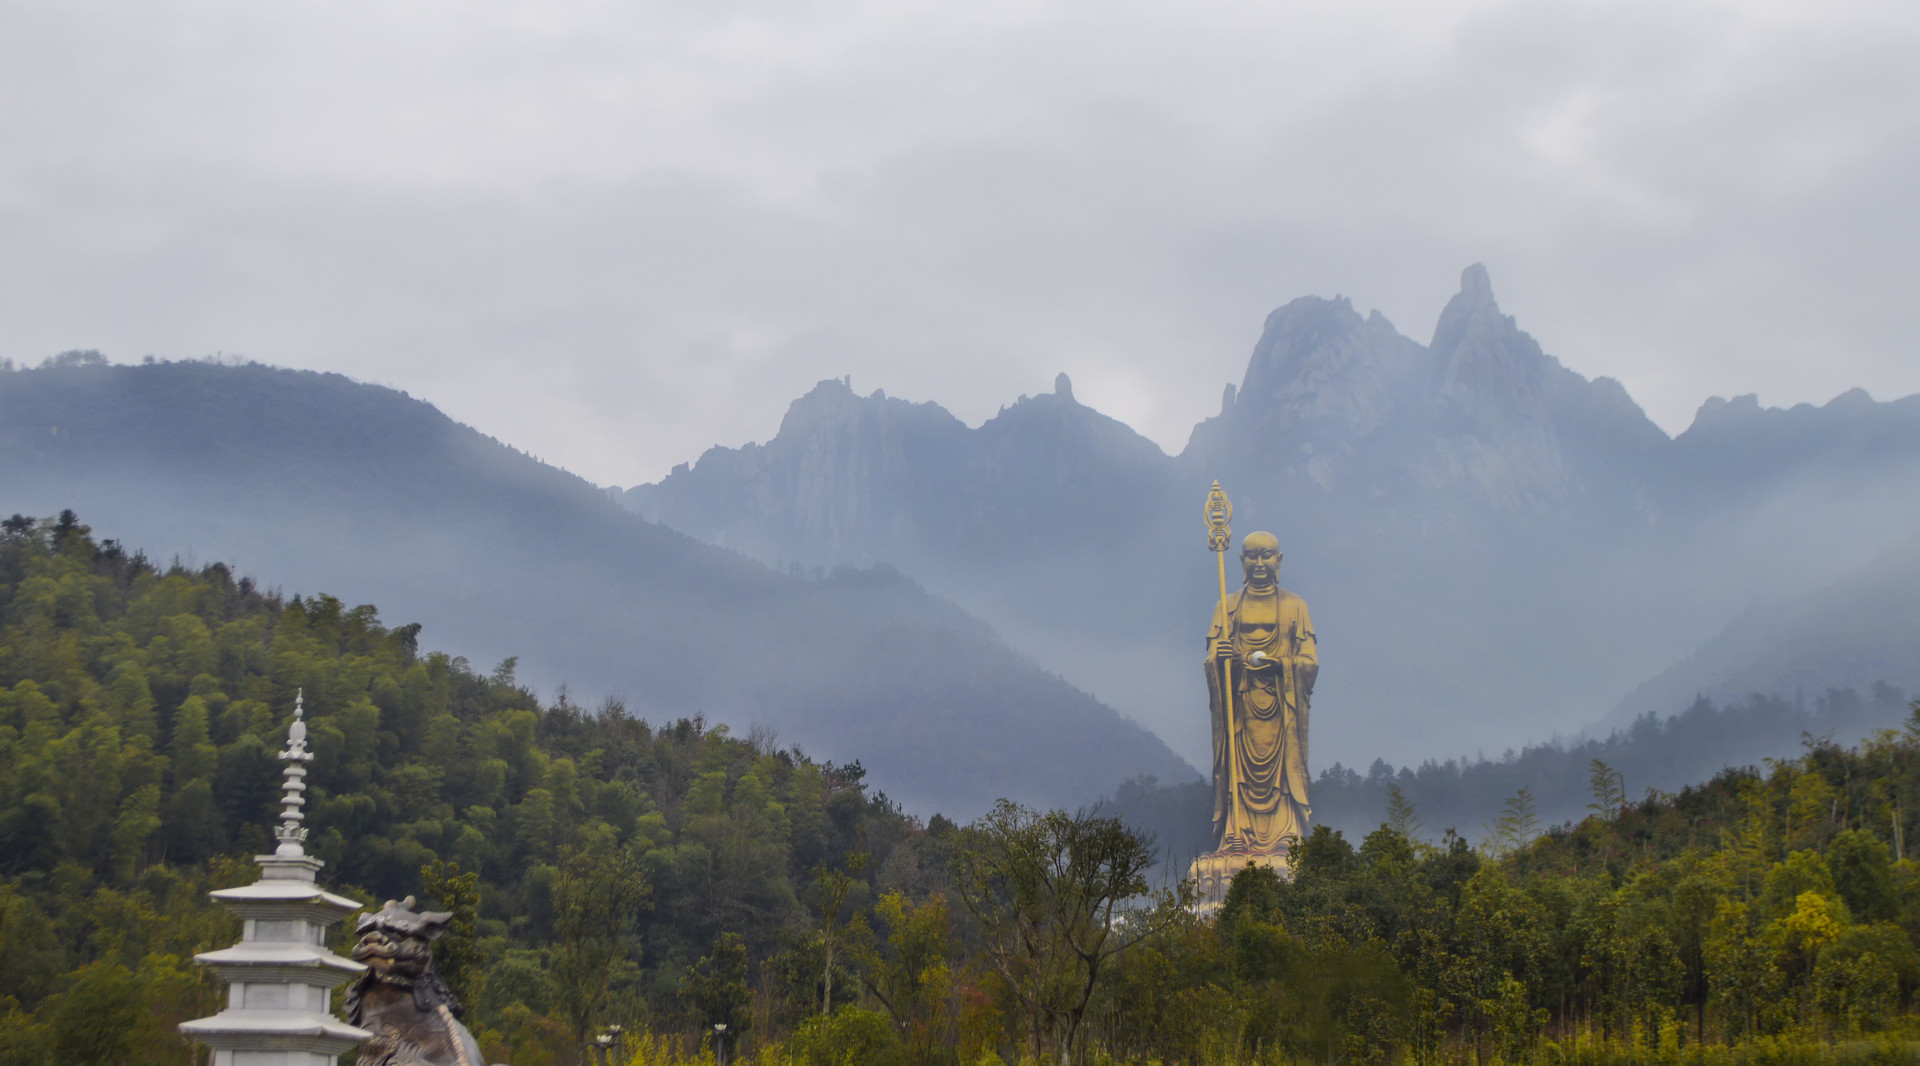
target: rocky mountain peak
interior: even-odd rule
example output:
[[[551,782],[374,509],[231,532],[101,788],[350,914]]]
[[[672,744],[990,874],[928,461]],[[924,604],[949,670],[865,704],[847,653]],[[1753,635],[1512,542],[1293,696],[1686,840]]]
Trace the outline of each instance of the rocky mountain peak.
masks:
[[[1827,404],[1826,408],[1840,411],[1861,412],[1875,409],[1878,405],[1869,392],[1863,388],[1855,387],[1837,396]]]
[[[787,436],[805,432],[807,428],[846,419],[857,412],[863,401],[851,388],[851,375],[844,378],[831,378],[820,381],[809,391],[793,401],[783,419],[777,436]]]
[[[1731,399],[1720,396],[1709,397],[1698,409],[1692,424],[1695,429],[1725,424],[1758,415],[1761,410],[1757,394],[1749,393],[1735,396]]]
[[[1021,397],[971,433],[977,461],[1006,466],[1028,465],[1049,470],[1054,481],[1074,476],[1105,477],[1104,471],[1115,466],[1130,467],[1165,457],[1157,445],[1124,423],[1076,401],[1068,375],[1058,374],[1053,392]]]
[[[1493,304],[1494,298],[1489,272],[1483,263],[1472,263],[1462,270],[1460,296],[1475,300],[1481,300]]]
[[[1437,371],[1437,387],[1442,394],[1469,401],[1478,400],[1514,405],[1536,414],[1551,371],[1560,369],[1517,324],[1500,310],[1485,266],[1475,263],[1463,271],[1460,291],[1449,301],[1438,320],[1430,347]]]
[[[1405,337],[1377,310],[1362,317],[1346,297],[1296,299],[1269,314],[1240,388],[1225,393],[1220,414],[1197,426],[1186,453],[1217,465],[1231,454],[1259,454],[1328,491],[1372,491],[1413,484],[1433,493],[1472,496],[1504,509],[1542,509],[1564,494],[1616,480],[1605,470],[1615,452],[1656,446],[1667,439],[1614,380],[1589,380],[1562,366],[1500,310],[1486,266],[1477,263],[1463,270],[1460,289],[1439,316],[1430,348]]]
[[[1404,399],[1420,367],[1419,346],[1401,336],[1382,315],[1362,317],[1347,298],[1302,297],[1274,311],[1267,320],[1239,391],[1222,409],[1257,425],[1318,425],[1363,434],[1378,428]]]
[[[1569,490],[1593,489],[1620,455],[1659,445],[1666,438],[1617,382],[1604,378],[1591,381],[1561,365],[1499,308],[1485,265],[1475,264],[1463,270],[1460,290],[1449,302],[1437,322],[1430,351],[1434,397],[1450,421],[1471,428],[1449,446],[1463,455],[1477,452],[1475,480],[1487,498],[1536,507]]]
[[[825,436],[890,437],[902,433],[943,433],[963,426],[958,419],[935,402],[916,403],[888,396],[882,389],[862,397],[853,390],[850,376],[823,380],[791,404],[771,445],[778,443],[794,447]]]

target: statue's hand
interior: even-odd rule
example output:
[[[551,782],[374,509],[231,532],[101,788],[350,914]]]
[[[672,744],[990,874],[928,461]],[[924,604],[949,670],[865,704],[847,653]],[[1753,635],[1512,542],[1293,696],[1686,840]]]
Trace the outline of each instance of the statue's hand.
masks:
[[[1269,655],[1263,651],[1257,650],[1248,654],[1245,660],[1248,669],[1256,671],[1270,669],[1279,665],[1282,661]]]
[[[1231,659],[1233,655],[1232,642],[1227,638],[1220,638],[1213,643],[1212,658],[1217,661]]]

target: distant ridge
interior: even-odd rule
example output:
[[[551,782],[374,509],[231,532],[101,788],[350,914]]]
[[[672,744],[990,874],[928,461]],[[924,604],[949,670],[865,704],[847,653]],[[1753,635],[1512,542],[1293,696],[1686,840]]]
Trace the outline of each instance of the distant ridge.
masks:
[[[1809,698],[1860,684],[1859,678],[1870,677],[1910,692],[1920,688],[1920,537],[1916,534],[1837,582],[1807,594],[1751,607],[1691,654],[1634,689],[1593,731],[1627,727],[1638,717],[1700,697],[1723,704],[1757,693]]]
[[[592,485],[508,448],[397,392],[329,374],[199,362],[135,366],[69,365],[0,375],[0,513],[52,514],[71,507],[102,536],[273,577],[290,592],[329,592],[351,603],[378,602],[393,620],[423,622],[432,643],[484,666],[517,655],[520,677],[549,689],[567,681],[584,701],[619,694],[634,714],[655,719],[699,714],[742,732],[757,724],[823,758],[864,761],[874,785],[913,810],[969,817],[1004,795],[1043,805],[1080,805],[1140,771],[1180,780],[1196,774],[1149,732],[1006,647],[980,622],[889,568],[837,569],[813,579],[780,572],[626,513]]]
[[[1078,403],[1064,374],[1051,394],[1023,397],[975,431],[934,403],[912,403],[877,392],[862,399],[841,379],[824,380],[790,406],[777,435],[764,445],[711,449],[700,457],[697,476],[684,466],[660,483],[635,487],[621,495],[622,503],[646,517],[672,515],[689,533],[755,552],[815,562],[868,562],[892,558],[902,552],[996,560],[1009,553],[1043,553],[1059,547],[1051,530],[1094,527],[1119,535],[1157,518],[1148,508],[1170,486],[1115,478],[1116,471],[1151,471],[1166,458],[1157,446],[1125,425]]]

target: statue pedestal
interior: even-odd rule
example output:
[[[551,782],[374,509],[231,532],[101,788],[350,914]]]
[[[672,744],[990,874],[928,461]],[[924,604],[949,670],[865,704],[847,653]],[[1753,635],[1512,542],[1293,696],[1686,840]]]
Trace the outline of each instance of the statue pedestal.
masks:
[[[1249,866],[1262,866],[1272,869],[1283,881],[1291,878],[1291,868],[1288,853],[1263,853],[1216,851],[1203,854],[1194,860],[1190,868],[1190,877],[1195,883],[1195,909],[1198,913],[1209,914],[1222,907],[1234,876]]]

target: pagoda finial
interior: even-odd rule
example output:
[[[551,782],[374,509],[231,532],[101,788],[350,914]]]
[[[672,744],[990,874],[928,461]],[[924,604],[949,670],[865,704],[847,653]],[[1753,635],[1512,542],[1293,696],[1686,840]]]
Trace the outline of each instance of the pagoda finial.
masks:
[[[226,1008],[213,1016],[180,1023],[180,1032],[210,1047],[213,1066],[229,1066],[240,1061],[255,1066],[332,1066],[342,1053],[370,1040],[372,1032],[343,1023],[330,1012],[330,994],[336,986],[365,972],[365,964],[334,955],[325,945],[325,929],[362,908],[356,901],[320,889],[315,876],[324,863],[303,852],[307,829],[302,827],[306,766],[314,757],[307,750],[303,691],[299,691],[286,747],[277,757],[287,764],[281,821],[274,834],[280,842],[274,855],[255,856],[262,875],[254,884],[212,891],[211,898],[243,919],[241,943],[228,948],[198,954],[195,961],[214,970],[227,986]]]
[[[276,850],[276,857],[297,858],[305,855],[303,845],[308,831],[303,825],[305,764],[314,758],[306,749],[307,728],[303,719],[303,688],[297,690],[293,721],[290,727],[287,747],[277,757],[287,765],[283,789],[281,824],[276,829],[275,836],[280,842]]]

